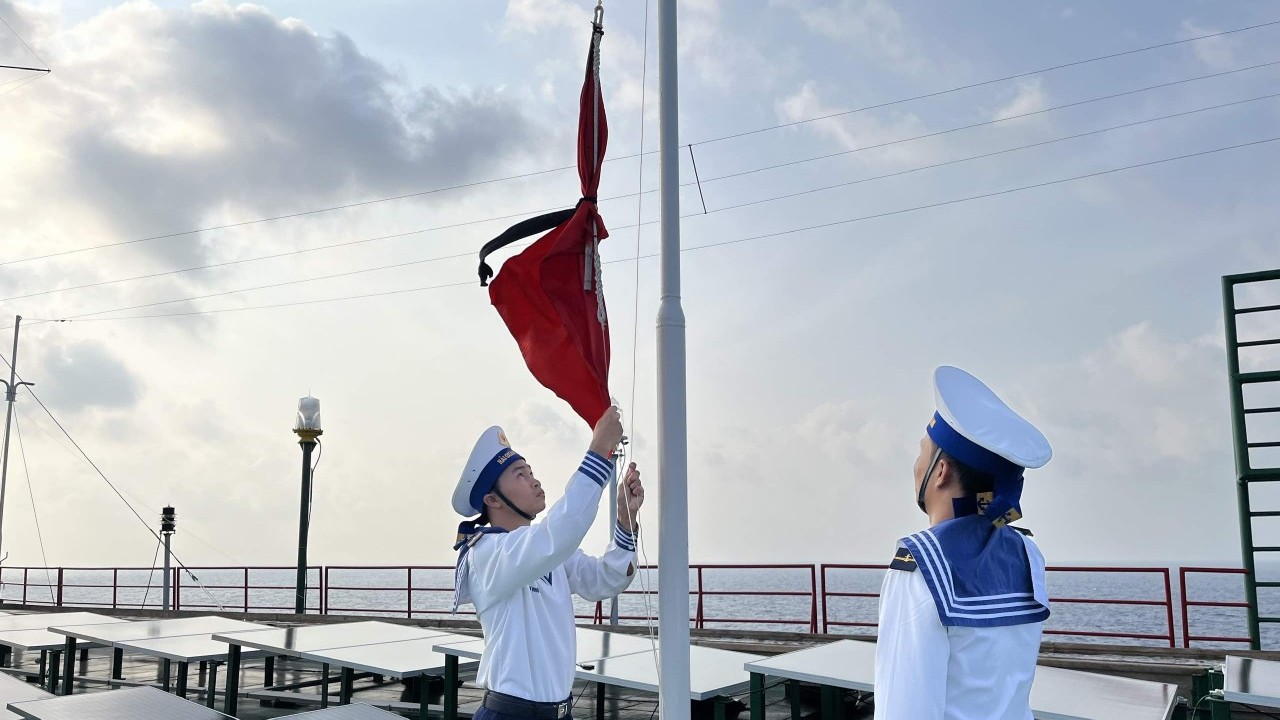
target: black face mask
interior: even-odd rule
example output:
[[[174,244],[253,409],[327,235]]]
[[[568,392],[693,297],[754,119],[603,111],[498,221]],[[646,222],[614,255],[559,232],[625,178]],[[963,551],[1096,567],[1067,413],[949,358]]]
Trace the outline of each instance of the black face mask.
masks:
[[[942,450],[939,447],[935,452],[921,481],[918,489],[917,504],[921,511],[927,513],[925,505],[925,495],[927,484],[941,457]]]

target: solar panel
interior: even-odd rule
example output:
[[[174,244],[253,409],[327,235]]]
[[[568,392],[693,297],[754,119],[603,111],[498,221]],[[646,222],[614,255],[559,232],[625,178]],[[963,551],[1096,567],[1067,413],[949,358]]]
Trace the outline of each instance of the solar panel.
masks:
[[[1272,708],[1280,708],[1280,662],[1274,661],[1227,655],[1224,677],[1224,700],[1245,703]]]
[[[286,654],[296,654],[303,651],[317,650],[443,636],[448,632],[375,621],[360,622],[286,628],[276,628],[251,632],[218,632],[212,638],[216,640]]]
[[[11,702],[20,702],[55,697],[51,694],[36,686],[4,673],[0,673],[0,719],[9,720],[20,716],[5,709]]]
[[[53,632],[83,640],[105,644],[141,639],[196,635],[257,629],[266,629],[268,626],[215,616],[198,617],[89,625],[79,625],[64,623],[48,628]]]
[[[229,716],[151,687],[136,687],[127,689],[12,703],[7,707],[19,717],[31,720],[120,720],[124,718],[131,720],[235,720]]]
[[[1030,703],[1036,719],[1043,720],[1168,720],[1172,715],[1177,698],[1177,685],[1138,680],[1038,665],[1031,693]]]
[[[745,669],[750,672],[853,690],[871,691],[874,684],[876,647],[875,643],[853,640],[841,640],[820,646],[808,648],[752,662],[746,664]]]

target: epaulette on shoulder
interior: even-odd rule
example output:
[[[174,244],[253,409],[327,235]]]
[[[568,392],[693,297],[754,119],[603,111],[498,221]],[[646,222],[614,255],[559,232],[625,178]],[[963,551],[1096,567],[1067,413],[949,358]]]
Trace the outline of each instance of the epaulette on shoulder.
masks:
[[[1016,526],[1012,525],[1005,525],[1008,527],[1020,533],[1025,536],[1030,537],[1034,537],[1033,533],[1030,529]]]
[[[889,566],[890,569],[910,572],[917,570],[917,564],[915,559],[909,550],[904,547],[899,546],[896,550],[895,555]]]

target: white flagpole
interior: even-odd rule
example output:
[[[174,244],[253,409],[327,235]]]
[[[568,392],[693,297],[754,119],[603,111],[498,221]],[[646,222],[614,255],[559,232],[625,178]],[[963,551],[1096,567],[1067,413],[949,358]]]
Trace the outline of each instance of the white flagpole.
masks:
[[[659,598],[658,603],[660,662],[659,714],[662,720],[690,720],[690,695],[687,456],[685,318],[680,299],[680,263],[677,41],[676,28],[677,0],[660,0],[658,26],[659,36],[661,227],[661,296],[657,322],[659,503]]]

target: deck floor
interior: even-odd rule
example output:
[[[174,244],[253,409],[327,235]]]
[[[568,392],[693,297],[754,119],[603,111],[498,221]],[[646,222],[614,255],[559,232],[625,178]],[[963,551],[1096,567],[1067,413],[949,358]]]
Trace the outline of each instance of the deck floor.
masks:
[[[263,689],[264,660],[245,661],[240,681],[241,695],[237,716],[241,720],[263,720],[282,717],[319,708],[320,693],[317,685],[291,692],[297,701],[253,699],[242,694]],[[654,720],[657,716],[657,695],[617,688],[606,688],[603,705],[606,720]],[[89,649],[87,661],[77,661],[76,676],[75,693],[102,692],[110,689],[111,652],[108,648]],[[415,702],[401,681],[388,679],[378,684],[372,677],[355,681],[353,700],[387,708],[390,703]],[[322,670],[318,664],[279,658],[275,664],[276,685],[285,685],[320,680]],[[132,684],[158,684],[162,664],[153,658],[125,654],[122,678]],[[577,681],[573,687],[574,705],[573,716],[579,720],[596,718],[597,686]],[[784,684],[772,682],[766,689],[766,720],[784,720],[791,717],[791,707]],[[464,683],[459,692],[460,716],[468,719],[477,707],[483,692],[474,682],[473,674],[463,674]],[[10,662],[11,672],[26,673],[34,680],[39,667],[40,653],[16,653]],[[193,662],[188,675],[188,699],[204,703],[204,692],[197,667]],[[819,699],[816,694],[801,693],[802,717],[819,715]],[[856,706],[854,697],[847,697],[845,720],[871,717],[870,707]],[[713,706],[709,703],[693,703],[692,720],[713,720]],[[226,667],[218,667],[216,708],[222,710]],[[338,703],[338,676],[334,670],[329,688],[331,706]],[[744,693],[735,698],[742,702],[741,719],[747,720],[749,696]],[[392,708],[406,717],[417,717],[417,709]],[[440,701],[438,695],[429,699],[437,705]],[[176,674],[176,662],[171,667]]]

